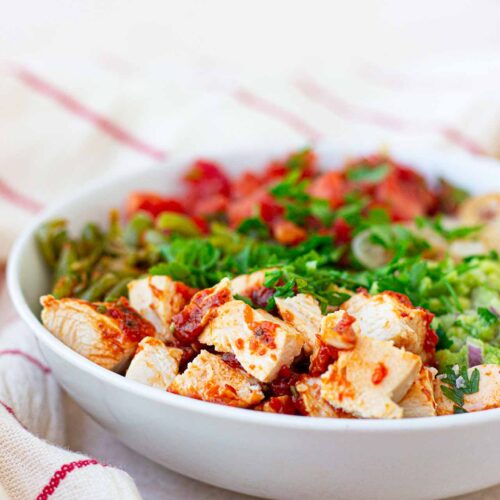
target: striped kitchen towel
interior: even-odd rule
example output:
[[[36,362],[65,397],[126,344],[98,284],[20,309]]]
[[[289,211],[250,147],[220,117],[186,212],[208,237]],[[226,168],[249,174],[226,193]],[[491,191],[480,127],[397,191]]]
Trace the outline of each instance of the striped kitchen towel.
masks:
[[[328,71],[296,74],[278,79],[249,78],[193,61],[183,66],[166,63],[161,69],[132,63],[116,56],[74,61],[15,61],[2,66],[0,74],[0,127],[2,134],[0,158],[0,261],[5,259],[11,243],[30,218],[60,196],[71,193],[87,181],[106,173],[131,171],[152,163],[161,163],[174,154],[206,155],[277,142],[297,148],[329,138],[336,140],[370,137],[384,146],[393,141],[442,149],[461,149],[473,155],[500,155],[500,101],[494,91],[500,82],[500,58],[475,71],[444,79],[432,67],[414,72],[361,66],[352,72]],[[0,497],[4,493],[13,499],[58,497],[62,499],[101,498],[140,498],[133,481],[126,473],[93,459],[64,449],[64,415],[60,390],[42,359],[30,331],[20,323],[10,307],[1,276],[0,321]],[[155,498],[164,498],[158,490]],[[102,430],[102,440],[108,439]]]

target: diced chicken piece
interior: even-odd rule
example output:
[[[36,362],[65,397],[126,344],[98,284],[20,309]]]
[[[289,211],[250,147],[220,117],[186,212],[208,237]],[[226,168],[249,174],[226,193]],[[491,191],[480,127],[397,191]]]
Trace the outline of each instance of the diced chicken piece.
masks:
[[[356,344],[357,337],[352,326],[356,320],[345,311],[340,310],[323,317],[322,320],[320,332],[317,337],[315,346],[311,355],[309,367],[311,376],[319,376],[326,371],[329,365],[338,358],[338,354],[340,350],[351,350]]]
[[[337,362],[331,364],[329,368],[321,377],[321,395],[334,407],[364,418],[403,418],[403,410],[397,403],[403,398],[416,379],[422,365],[422,360],[417,355],[395,347],[390,342],[375,340],[365,336],[360,336],[355,347],[352,351],[341,351]]]
[[[320,330],[322,316],[320,307],[318,302],[313,296],[306,294],[297,294],[296,296],[288,298],[276,298],[276,304],[279,312],[284,321],[292,326],[304,336],[305,345],[304,345],[306,352],[311,353],[317,342],[316,336]]]
[[[341,306],[341,307],[357,320],[353,325],[356,333],[379,340],[393,341],[395,346],[403,348],[413,353],[420,355],[424,362],[429,361],[434,354],[430,340],[438,338],[430,328],[433,315],[423,309],[413,307],[407,297],[393,292],[384,292],[370,297],[367,293],[357,293]]]
[[[179,363],[183,354],[182,350],[172,347],[168,347],[160,340],[154,337],[146,337],[140,343],[126,373],[126,378],[154,387],[164,390],[168,388],[177,374],[179,369]]]
[[[349,350],[355,348],[357,337],[354,330],[355,318],[342,309],[322,317],[321,326],[319,337],[322,342],[339,350]]]
[[[148,276],[148,277],[136,280],[129,283],[128,288],[130,305],[140,313],[145,318],[152,323],[157,332],[157,337],[163,341],[174,340],[170,329],[170,324],[173,316],[179,312],[186,304],[186,299],[184,295],[178,292],[178,288],[177,283],[167,276]]]
[[[321,417],[336,418],[340,416],[343,412],[332,407],[321,395],[321,379],[318,377],[313,377],[306,375],[302,375],[296,384],[295,387],[300,396],[303,410],[308,416],[315,417]]]
[[[232,300],[232,296],[229,279],[225,278],[214,287],[202,290],[196,293],[188,304],[177,314],[172,319],[172,324],[174,328],[174,336],[179,340],[187,344],[194,342],[203,331],[206,325],[215,314],[218,307],[227,302]]]
[[[234,300],[219,307],[215,316],[207,326],[199,338],[200,342],[209,345],[213,345],[219,352],[232,352],[246,371],[262,382],[269,382],[274,379],[283,365],[289,366],[302,349],[303,343],[303,336],[294,328],[263,310],[254,310],[242,301]]]
[[[438,372],[433,368],[422,367],[417,378],[403,399],[398,403],[403,409],[403,418],[425,417],[436,416],[436,402],[434,396],[433,384],[435,375]]]
[[[465,394],[463,408],[468,412],[473,412],[497,408],[500,408],[500,366],[493,364],[488,364],[484,365],[479,365],[468,370],[469,378],[475,368],[478,370],[480,375],[479,384],[479,391],[472,394]],[[437,404],[437,415],[449,415],[454,413],[454,409],[455,403],[446,397],[442,392],[441,387],[444,383],[437,376],[434,382],[434,393]]]
[[[498,218],[493,221],[485,226],[481,232],[481,239],[486,249],[490,250],[494,250],[500,253],[500,218]]]
[[[189,363],[186,369],[181,375],[177,375],[168,390],[170,392],[193,398],[225,405],[244,408],[254,406],[264,399],[264,395],[258,382],[242,370],[231,367],[218,356],[203,350],[193,361]]]
[[[119,372],[125,367],[133,354],[140,340],[146,336],[154,336],[155,332],[153,325],[143,318],[123,299],[115,303],[93,303],[73,298],[65,298],[58,300],[49,295],[41,297],[42,310],[41,317],[43,323],[50,332],[73,350],[102,367]]]
[[[281,396],[273,397],[266,401],[260,404],[253,409],[269,413],[286,414],[296,415],[295,406],[291,397],[287,395]]]
[[[260,270],[250,274],[246,274],[242,275],[236,277],[231,280],[231,290],[234,295],[238,295],[247,296],[249,292],[256,288],[263,287],[265,280],[265,274],[267,270]]]
[[[246,318],[253,314],[250,306],[244,302],[239,300],[232,300],[218,307],[211,320],[207,325],[198,339],[202,344],[210,345],[220,352],[233,352],[232,342],[235,336],[248,329]]]
[[[471,224],[484,223],[494,219],[500,219],[500,193],[493,194],[489,194],[472,197],[464,202],[460,209],[459,216],[466,223]]]
[[[483,245],[489,250],[495,250],[500,253],[500,193],[494,193],[472,197],[466,200],[460,208],[459,213],[459,218],[461,223],[467,225],[481,225],[482,227],[478,235]]]

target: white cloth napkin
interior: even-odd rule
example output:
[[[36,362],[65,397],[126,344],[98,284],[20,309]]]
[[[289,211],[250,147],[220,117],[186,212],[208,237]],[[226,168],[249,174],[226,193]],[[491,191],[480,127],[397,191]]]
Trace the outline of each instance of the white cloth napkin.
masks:
[[[86,181],[108,172],[124,172],[167,159],[172,153],[188,153],[199,155],[278,142],[300,147],[326,137],[337,139],[369,136],[388,146],[394,140],[444,149],[462,149],[474,154],[500,155],[500,101],[495,93],[500,77],[500,59],[486,61],[483,66],[456,68],[453,81],[460,81],[460,70],[470,84],[466,88],[449,86],[450,75],[443,76],[439,61],[402,71],[368,68],[354,72],[315,72],[314,77],[304,74],[273,80],[248,78],[203,64],[166,64],[161,69],[136,65],[123,60],[40,60],[4,65],[0,74],[0,129],[3,135],[0,156],[0,257],[5,258],[13,239],[31,217],[56,198],[75,190]],[[31,333],[22,326],[4,296],[0,301],[0,484],[11,499],[38,498],[140,498],[132,479],[125,473],[112,467],[114,463],[137,473],[134,477],[146,498],[238,498],[169,473],[127,450],[74,407],[62,404],[61,394],[37,348]],[[64,449],[69,444],[81,450],[114,458],[112,465]],[[64,426],[69,414],[68,436],[64,436]],[[81,433],[82,421],[92,433]],[[499,498],[486,493],[474,498]]]
[[[114,498],[132,500],[141,498],[133,481],[126,473],[91,458],[65,449],[65,423],[61,392],[48,366],[44,364],[32,333],[16,319],[8,316],[8,301],[2,289],[0,299],[3,324],[0,334],[0,498],[31,499],[45,500],[52,496],[67,499],[89,498],[107,500]]]

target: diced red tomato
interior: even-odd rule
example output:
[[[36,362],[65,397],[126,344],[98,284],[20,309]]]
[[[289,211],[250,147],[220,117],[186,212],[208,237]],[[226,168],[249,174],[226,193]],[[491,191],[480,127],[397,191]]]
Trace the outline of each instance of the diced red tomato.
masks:
[[[126,213],[128,218],[138,211],[144,211],[149,213],[155,218],[160,212],[167,211],[181,213],[185,212],[183,205],[176,199],[163,197],[155,193],[147,192],[132,192],[129,196],[126,203]]]
[[[267,184],[267,183],[279,181],[281,179],[289,172],[285,164],[281,162],[276,161],[268,164],[263,174],[262,178],[262,182]]]
[[[195,201],[193,200],[194,203],[190,211],[192,213],[199,216],[208,216],[224,212],[226,211],[229,201],[228,197],[220,194],[214,194],[214,195],[199,199]]]
[[[338,350],[331,346],[325,344],[320,341],[320,346],[318,351],[315,356],[311,357],[311,363],[309,369],[309,373],[313,376],[319,376],[325,372],[331,363],[335,362],[338,358]]]
[[[399,166],[395,166],[395,168],[387,175],[385,179],[376,186],[374,194],[375,200],[383,203],[390,208],[395,219],[402,221],[414,219],[415,217],[425,215],[432,210],[435,203],[435,197],[427,186],[425,180],[418,174],[411,169]]]
[[[284,414],[294,415],[298,412],[291,397],[289,396],[283,396],[281,397],[274,397],[270,398],[268,402],[270,407],[275,413]]]
[[[246,172],[239,178],[234,181],[231,189],[233,197],[237,199],[241,197],[247,196],[253,193],[261,187],[262,183],[260,177],[255,174],[251,172]]]
[[[198,160],[193,165],[184,177],[189,187],[189,191],[188,198],[194,199],[217,194],[226,196],[230,196],[231,187],[229,179],[220,166],[215,163],[203,160]]]
[[[190,217],[196,225],[197,225],[201,232],[205,234],[209,232],[209,226],[206,220],[202,219],[204,218],[194,215]]]
[[[272,196],[267,193],[265,193],[260,202],[260,215],[263,220],[269,225],[273,225],[278,219],[281,219],[284,213],[284,208],[276,202],[276,201]]]
[[[343,202],[346,189],[346,184],[342,174],[340,172],[332,171],[318,177],[312,181],[308,189],[309,194],[314,197],[328,200],[332,208],[338,208]]]
[[[177,281],[175,283],[175,287],[176,293],[181,294],[186,303],[190,301],[194,294],[198,292],[198,289],[193,288],[181,282]]]
[[[262,286],[256,287],[249,291],[247,295],[253,303],[258,307],[263,309],[267,308],[269,301],[274,294],[275,293],[275,289]]]
[[[307,236],[307,233],[305,229],[297,225],[291,221],[285,220],[281,220],[274,223],[272,228],[274,237],[278,242],[284,245],[294,245],[299,243],[305,240]]]
[[[290,387],[294,385],[298,379],[299,375],[286,365],[283,365],[280,369],[276,378],[271,382],[269,386],[270,392],[273,396],[277,397],[278,396],[291,395],[291,391]]]
[[[234,354],[226,352],[221,355],[221,359],[234,369],[243,369],[242,365],[241,365]]]
[[[346,244],[350,242],[352,238],[352,228],[343,218],[339,218],[334,221],[333,227],[333,231],[335,238],[335,242],[339,245]]]
[[[229,223],[232,227],[237,227],[244,219],[258,215],[259,216],[260,204],[263,199],[270,196],[267,192],[266,188],[262,187],[245,197],[233,199],[228,205],[227,212]]]

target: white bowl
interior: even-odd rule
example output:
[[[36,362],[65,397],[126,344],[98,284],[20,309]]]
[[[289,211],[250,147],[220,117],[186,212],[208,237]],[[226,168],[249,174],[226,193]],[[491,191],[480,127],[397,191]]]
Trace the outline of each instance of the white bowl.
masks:
[[[61,216],[67,218],[76,230],[88,219],[104,221],[110,207],[120,206],[129,191],[140,189],[177,191],[179,173],[186,167],[187,159],[180,159],[138,173],[95,183],[45,211],[21,236],[12,250],[8,268],[8,286],[17,311],[36,334],[43,354],[54,375],[72,398],[98,422],[133,449],[172,470],[214,485],[244,493],[271,498],[304,498],[373,499],[432,498],[452,496],[491,486],[500,481],[500,410],[452,416],[394,421],[325,419],[270,414],[221,406],[166,393],[126,379],[94,364],[72,351],[48,332],[39,321],[39,296],[49,290],[49,274],[36,247],[34,231],[43,220]],[[412,165],[429,177],[440,175],[477,193],[500,190],[500,164],[494,161],[459,155],[401,151],[393,149],[393,156]],[[257,168],[265,161],[284,151],[270,148],[259,152],[232,154],[216,158],[235,173],[251,166]],[[317,149],[323,165],[335,167],[344,157],[368,152],[367,148],[324,145]]]

